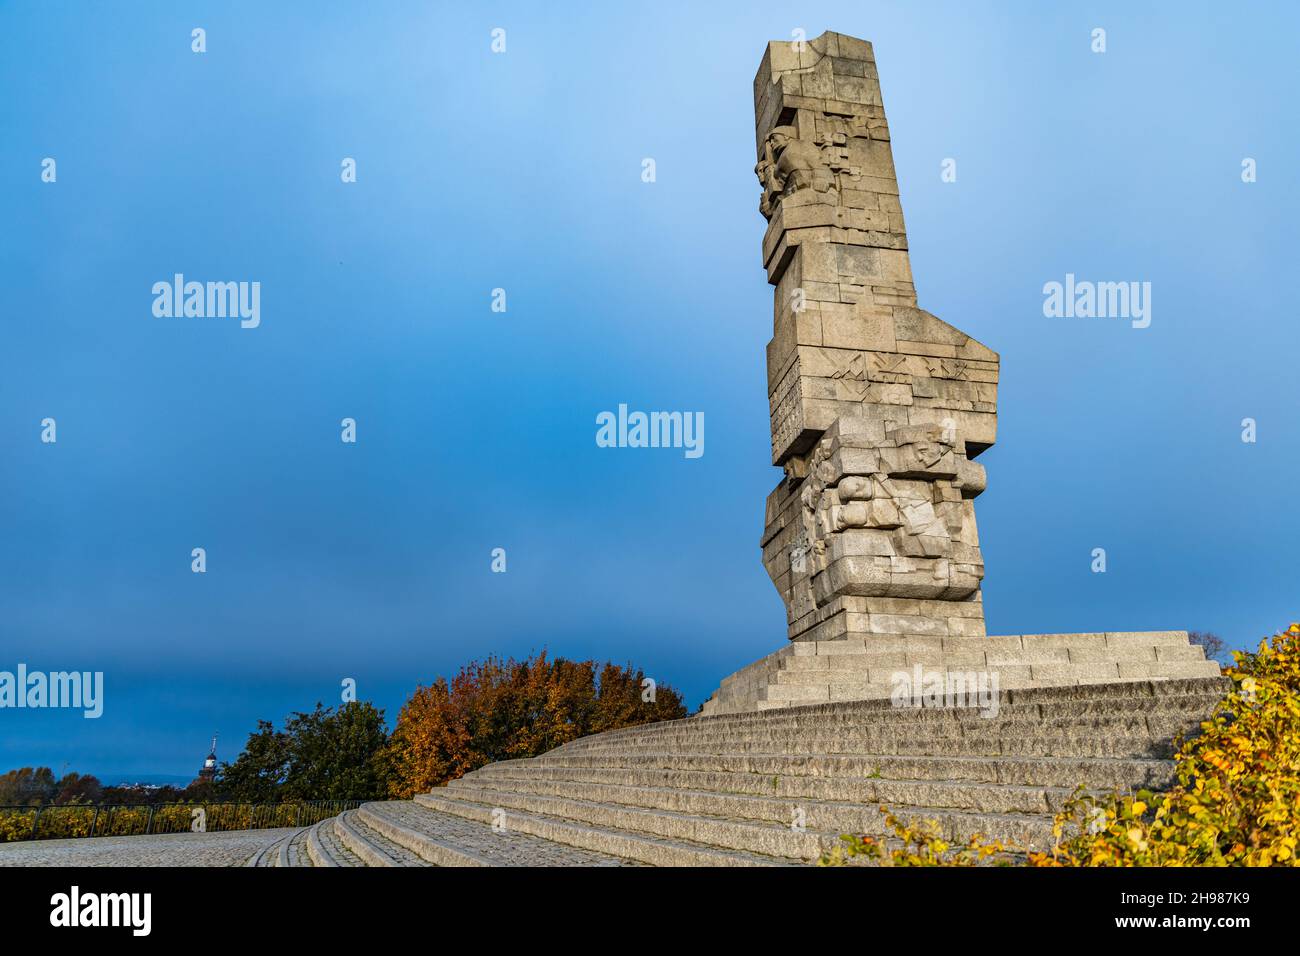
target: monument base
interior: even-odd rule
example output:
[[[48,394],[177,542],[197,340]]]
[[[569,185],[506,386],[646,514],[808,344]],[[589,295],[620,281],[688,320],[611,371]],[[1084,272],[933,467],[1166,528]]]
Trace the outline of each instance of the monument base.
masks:
[[[978,590],[966,600],[931,600],[889,597],[836,596],[810,612],[788,630],[789,639],[798,643],[810,642],[821,643],[853,639],[864,640],[875,646],[877,641],[894,641],[889,647],[896,647],[899,638],[986,637],[982,594]]]
[[[920,686],[1000,690],[1172,679],[1218,677],[1220,665],[1205,658],[1203,648],[1190,642],[1186,631],[1157,631],[1005,636],[852,636],[835,640],[801,640],[790,644],[727,677],[701,710],[702,717],[840,701],[887,699],[904,692],[909,698]]]

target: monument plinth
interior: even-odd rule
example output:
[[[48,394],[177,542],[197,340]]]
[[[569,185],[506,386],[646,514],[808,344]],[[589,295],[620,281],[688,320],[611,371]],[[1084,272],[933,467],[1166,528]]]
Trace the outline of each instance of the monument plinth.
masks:
[[[727,678],[704,713],[889,695],[889,675],[917,664],[940,669],[996,667],[1005,688],[1114,680],[1214,676],[1219,671],[1181,632],[986,637],[981,589],[984,571],[973,502],[986,486],[985,468],[974,460],[996,441],[998,353],[918,306],[888,128],[872,46],[865,41],[829,32],[813,40],[769,43],[754,82],[759,210],[767,221],[761,257],[774,293],[774,328],[767,355],[772,460],[785,474],[767,499],[762,560],[786,607],[790,646]]]

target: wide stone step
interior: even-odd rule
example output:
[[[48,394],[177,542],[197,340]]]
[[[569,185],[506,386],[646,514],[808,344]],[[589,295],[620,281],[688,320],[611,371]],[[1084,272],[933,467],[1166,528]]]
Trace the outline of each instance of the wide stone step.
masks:
[[[444,867],[466,866],[481,867],[496,865],[493,860],[477,851],[477,841],[471,836],[467,838],[445,832],[445,828],[438,827],[436,820],[427,820],[423,826],[411,825],[415,822],[391,811],[387,803],[368,803],[357,809],[357,817],[360,822],[395,846],[428,865]]]
[[[310,827],[303,827],[291,836],[288,841],[281,844],[276,865],[282,867],[308,867],[313,866],[308,850],[307,843]]]
[[[883,669],[908,670],[918,665],[930,669],[951,671],[993,669],[1006,665],[1061,664],[1096,664],[1117,665],[1121,663],[1181,663],[1205,661],[1204,649],[1196,645],[1167,645],[1147,644],[1122,647],[1070,648],[1060,647],[950,651],[939,649],[910,649],[901,647],[891,650],[848,648],[853,653],[788,656],[779,661],[779,672]]]
[[[871,808],[870,818],[874,821],[881,803],[893,809],[913,807],[992,813],[1055,814],[1075,792],[1066,787],[1035,787],[924,781],[793,778],[782,788],[780,778],[735,777],[723,774],[697,775],[685,778],[662,773],[625,771],[561,771],[562,777],[539,768],[532,773],[513,772],[479,773],[452,783],[451,788],[466,786],[578,798],[711,815],[789,823],[797,806],[805,811],[807,825],[820,829],[856,830],[865,808]]]
[[[830,707],[796,708],[743,715],[743,720],[726,717],[687,719],[608,732],[565,744],[560,750],[569,751],[609,741],[698,739],[702,735],[740,737],[757,731],[784,732],[795,730],[875,727],[972,726],[987,724],[989,719],[973,709],[929,708],[924,709],[887,707],[869,710]],[[1100,718],[1151,717],[1184,720],[1193,726],[1210,713],[1222,695],[1217,693],[1163,698],[1123,698],[1041,705],[1001,705],[995,720],[1049,722],[1061,725]]]
[[[336,834],[334,823],[336,818],[330,817],[308,828],[305,839],[305,845],[311,865],[318,867],[348,867],[365,866],[364,861],[342,843]]]
[[[999,667],[999,686],[1003,689],[1067,688],[1092,684],[1141,683],[1152,677],[1187,678],[1219,673],[1219,667],[1214,661],[1190,662],[1101,666],[1090,664],[1059,664],[1011,665]],[[780,671],[748,692],[750,702],[747,709],[757,713],[767,713],[816,704],[854,702],[891,701],[894,694],[893,671],[877,671],[823,681],[794,679],[784,680]]]
[[[748,737],[837,732],[903,733],[911,731],[953,733],[972,732],[987,733],[990,729],[1005,726],[1020,732],[1027,727],[1111,727],[1126,722],[1137,726],[1152,720],[1195,724],[1204,711],[1201,707],[1187,705],[1078,715],[1026,712],[981,712],[974,709],[960,711],[899,708],[896,719],[880,718],[790,722],[752,723],[745,726],[718,728],[705,725],[693,728],[671,727],[657,732],[615,737],[602,734],[564,745],[564,750],[583,749],[577,743],[587,746],[627,741],[702,739],[744,739]]]
[[[593,800],[640,803],[640,791],[665,790],[767,799],[784,810],[760,818],[781,822],[787,819],[792,800],[894,807],[918,806],[1000,813],[1058,813],[1076,790],[1070,786],[1033,786],[951,781],[811,777],[687,771],[537,767],[528,772],[484,769],[466,778],[472,785],[562,795],[580,795],[585,787]],[[610,786],[625,789],[607,792],[593,788]],[[658,803],[641,805],[678,807]]]
[[[540,813],[672,839],[681,839],[731,850],[746,850],[767,855],[812,861],[838,843],[839,833],[859,832],[880,836],[888,835],[881,816],[876,808],[842,807],[843,823],[836,823],[823,814],[827,829],[819,830],[805,819],[806,830],[794,826],[793,808],[787,807],[787,821],[782,824],[671,810],[605,803],[588,800],[462,785],[448,790],[480,804]],[[936,821],[947,838],[964,841],[975,833],[1021,846],[1041,847],[1050,842],[1051,818],[1026,815],[979,814],[933,808],[908,808],[907,819]],[[736,808],[748,798],[729,798]],[[705,793],[700,798],[719,796]],[[720,810],[725,804],[714,803]]]
[[[870,779],[926,780],[1072,788],[1081,784],[1090,788],[1122,790],[1163,787],[1172,779],[1173,761],[1135,758],[1071,758],[1049,757],[1027,758],[990,756],[960,757],[818,754],[686,754],[667,752],[663,753],[619,753],[604,755],[547,755],[531,761],[514,761],[491,765],[474,773],[528,766],[543,768],[622,769],[656,772],[712,773],[744,775],[763,780],[794,778],[799,780]]]
[[[853,715],[775,719],[768,722],[753,720],[741,725],[725,727],[702,724],[692,727],[679,726],[674,722],[659,729],[634,734],[611,732],[572,742],[556,749],[554,753],[571,753],[599,746],[725,739],[730,740],[783,737],[807,734],[837,734],[849,732],[923,732],[949,734],[970,730],[987,734],[992,721],[998,721],[1021,732],[1028,725],[1051,727],[1101,727],[1127,720],[1136,726],[1139,720],[1161,732],[1177,727],[1193,731],[1213,710],[1216,699],[1185,699],[1154,707],[1134,706],[1110,711],[1081,714],[1063,714],[1056,712],[1000,712],[994,717],[981,717],[975,712],[956,713],[940,710],[903,710],[869,719]],[[778,715],[801,713],[802,708],[785,711],[770,711],[755,716],[774,718]]]
[[[941,719],[824,726],[816,725],[770,727],[759,725],[724,732],[702,728],[694,734],[683,731],[606,740],[595,737],[583,747],[565,747],[563,753],[574,753],[595,748],[629,748],[649,746],[665,747],[680,743],[705,744],[743,741],[783,743],[798,747],[811,738],[830,736],[860,739],[909,737],[964,737],[1077,735],[1081,733],[1137,735],[1147,735],[1154,739],[1167,740],[1181,732],[1194,731],[1199,725],[1202,712],[1189,707],[1147,714],[1139,712],[1112,716],[1097,715],[1069,718],[1052,716],[1038,717],[1026,715],[1000,716],[962,722]]]
[[[997,683],[993,691],[1038,685],[1045,681],[1061,681],[1065,687],[1084,681],[1141,681],[1157,668],[1174,676],[1207,676],[1220,670],[1213,662],[1188,660],[1176,663],[1151,664],[1141,676],[1124,674],[1121,663],[1083,663],[1045,659],[1034,663],[1020,661],[972,666],[933,666],[862,662],[863,666],[851,667],[784,669],[777,671],[768,682],[769,689],[774,685],[860,685],[872,698],[891,695],[901,674],[910,682],[914,679],[916,667],[922,667],[923,675],[962,675],[962,686],[972,692],[990,688],[991,674],[997,674]],[[972,673],[976,676],[973,683],[964,683]],[[840,697],[847,700],[857,699],[852,697]]]
[[[357,811],[367,822],[425,860],[440,866],[628,866],[627,861],[612,855],[582,849],[526,833],[517,828],[495,828],[465,817],[447,813],[409,801],[390,801],[365,804]]]
[[[899,673],[912,677],[918,667],[925,673],[985,673],[998,675],[1000,689],[1014,689],[1004,678],[1021,676],[1046,679],[1071,678],[1101,683],[1110,680],[1142,680],[1168,673],[1182,678],[1213,677],[1222,672],[1214,662],[1206,661],[1200,647],[1169,650],[1159,659],[1153,655],[1147,658],[1109,656],[1104,652],[1081,659],[1060,651],[1013,652],[1004,654],[979,654],[959,656],[917,653],[875,654],[793,658],[783,662],[774,676],[815,673],[832,674],[843,671],[878,674],[881,682],[888,683]],[[1124,665],[1145,663],[1144,673],[1123,673],[1132,669]]]
[[[1182,701],[1192,709],[1203,707],[1209,711],[1231,685],[1224,677],[1200,679],[1124,682],[1008,691],[1000,695],[999,712],[1006,714],[1022,712],[1059,715],[1141,711],[1159,712],[1173,701]],[[941,708],[920,711],[910,708],[895,708],[889,699],[808,704],[779,710],[687,718],[610,731],[567,744],[565,748],[581,745],[593,740],[652,734],[688,728],[732,729],[755,725],[781,726],[787,723],[874,722],[878,720],[910,720],[942,714],[961,720],[974,716],[967,712]]]
[[[447,795],[507,812],[512,810],[570,820],[602,828],[643,834],[674,841],[684,841],[708,847],[743,851],[787,859],[815,859],[833,843],[831,834],[795,831],[784,825],[725,819],[694,814],[621,805],[612,805],[594,801],[461,785],[447,788]]]
[[[429,794],[416,795],[414,803],[440,812],[486,823],[498,820],[507,833],[523,833],[566,845],[654,866],[758,866],[791,865],[802,861],[764,855],[744,850],[728,850],[682,838],[666,838],[653,833],[622,829],[607,825],[594,825],[581,819],[514,807],[508,812],[497,803],[480,803],[468,798],[468,794],[440,788]]]
[[[430,866],[430,862],[404,845],[389,838],[383,827],[370,825],[375,822],[373,818],[356,810],[350,810],[336,818],[335,831],[341,842],[350,850],[368,867],[409,867]]]
[[[281,861],[281,855],[295,834],[291,833],[276,842],[264,847],[251,857],[245,865],[252,867],[273,867],[284,865]]]
[[[838,680],[776,680],[758,689],[755,703],[758,713],[771,710],[764,705],[776,704],[793,705],[822,704],[839,701],[893,701],[893,684],[874,675],[863,678],[850,675]],[[1027,673],[1022,675],[1005,676],[1002,685],[1044,684],[1050,680],[1065,685],[1071,684],[1065,675],[1031,677]],[[961,695],[963,702],[975,697],[975,691]],[[1113,682],[1118,678],[1107,678]]]
[[[684,741],[674,745],[672,749],[684,754],[716,753],[722,746],[732,753],[781,753],[814,752],[833,754],[884,754],[938,756],[986,756],[1133,757],[1166,758],[1172,755],[1172,746],[1167,739],[1145,735],[1116,734],[1105,736],[1080,730],[1076,735],[1066,733],[1020,737],[910,737],[906,735],[848,734],[838,737],[821,735],[774,741]],[[663,746],[651,741],[642,744],[627,743],[592,746],[579,752],[593,755],[623,753],[655,752]]]

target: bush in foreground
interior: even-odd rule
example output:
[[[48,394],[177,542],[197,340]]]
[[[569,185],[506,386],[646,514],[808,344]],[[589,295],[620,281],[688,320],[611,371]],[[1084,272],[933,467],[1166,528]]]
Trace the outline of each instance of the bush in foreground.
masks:
[[[212,832],[310,825],[357,805],[359,801],[291,802],[268,804],[186,802],[149,805],[102,805],[83,804],[49,805],[44,807],[0,808],[0,843],[34,840],[193,832],[200,822],[203,832]],[[196,811],[203,811],[198,820]]]
[[[1143,792],[1099,800],[1080,795],[1055,822],[1058,841],[1068,832],[1075,832],[1050,853],[1030,855],[1032,866],[1251,866],[1296,865],[1300,826],[1300,624],[1292,624],[1288,630],[1260,643],[1257,653],[1234,652],[1235,665],[1225,671],[1235,686],[1197,736],[1183,745],[1177,755],[1177,783],[1166,793]]]

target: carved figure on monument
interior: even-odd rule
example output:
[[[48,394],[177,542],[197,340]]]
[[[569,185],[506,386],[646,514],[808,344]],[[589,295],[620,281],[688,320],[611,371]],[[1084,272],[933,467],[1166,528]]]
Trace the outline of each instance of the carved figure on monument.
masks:
[[[966,458],[956,437],[934,424],[891,429],[878,441],[868,421],[842,419],[833,436],[821,439],[812,455],[810,472],[800,493],[803,531],[810,557],[808,572],[813,578],[813,606],[818,606],[840,595],[887,596],[951,600],[969,597],[978,587],[983,571],[971,500],[984,489],[984,469]]]
[[[803,189],[811,188],[817,193],[826,194],[837,190],[836,178],[829,163],[818,145],[799,139],[794,127],[782,126],[773,129],[766,138],[764,149],[755,170],[764,190],[760,203],[760,211],[765,217],[770,218],[779,199]],[[836,202],[838,197],[828,197],[825,201]]]

